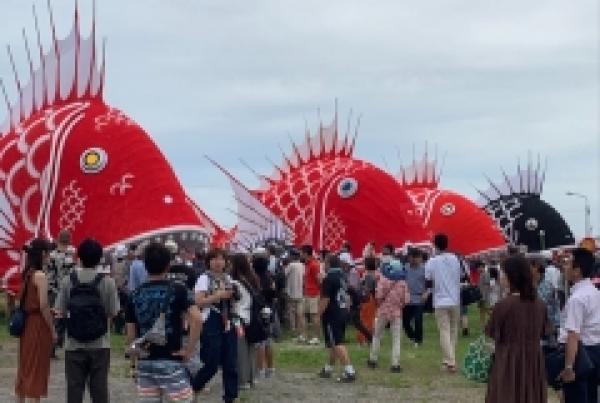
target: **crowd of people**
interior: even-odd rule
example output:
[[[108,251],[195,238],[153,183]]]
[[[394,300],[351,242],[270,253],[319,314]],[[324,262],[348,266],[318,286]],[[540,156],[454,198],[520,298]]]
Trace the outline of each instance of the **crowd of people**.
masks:
[[[47,395],[50,361],[58,348],[64,348],[67,403],[81,403],[87,387],[93,403],[109,402],[110,332],[125,333],[127,344],[126,352],[141,402],[197,402],[220,369],[224,402],[235,402],[239,392],[274,377],[274,343],[287,329],[296,343],[328,348],[328,358],[317,376],[334,379],[335,365],[342,366],[336,381],[349,384],[358,378],[346,345],[346,330],[349,323],[356,328],[357,342],[369,349],[368,368],[378,368],[382,336],[389,327],[392,341],[390,372],[401,373],[401,340],[403,330],[413,349],[421,348],[423,341],[423,318],[427,311],[434,313],[442,355],[440,361],[441,370],[454,375],[460,364],[456,354],[458,336],[470,334],[466,306],[478,303],[482,328],[495,347],[485,402],[546,402],[548,384],[560,390],[564,403],[597,402],[598,372],[600,368],[600,293],[589,279],[596,273],[593,253],[579,247],[553,261],[512,251],[500,260],[467,260],[448,250],[448,236],[438,233],[433,240],[434,249],[411,247],[400,249],[384,244],[379,255],[370,243],[356,259],[347,243],[338,251],[314,251],[310,245],[295,247],[272,242],[249,253],[236,253],[214,248],[205,253],[192,253],[171,240],[134,245],[122,245],[107,253],[97,241],[86,238],[74,249],[68,231],[61,231],[55,244],[37,238],[24,247],[23,285],[19,301],[27,316],[19,347],[19,363],[15,389],[19,403],[31,398],[34,402]]]

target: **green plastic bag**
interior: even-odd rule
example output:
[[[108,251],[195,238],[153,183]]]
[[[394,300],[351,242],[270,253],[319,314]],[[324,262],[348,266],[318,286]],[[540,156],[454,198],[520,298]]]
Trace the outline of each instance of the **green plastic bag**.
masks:
[[[481,336],[473,342],[469,344],[466,354],[463,361],[462,372],[467,379],[478,382],[487,383],[490,373],[493,360],[493,345],[487,342],[484,336]]]

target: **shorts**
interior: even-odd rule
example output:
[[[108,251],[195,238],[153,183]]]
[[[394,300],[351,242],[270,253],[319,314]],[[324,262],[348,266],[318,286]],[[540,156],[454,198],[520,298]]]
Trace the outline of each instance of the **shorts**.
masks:
[[[271,347],[273,344],[273,339],[272,337],[268,337],[268,338],[264,340],[254,344],[257,347]]]
[[[137,367],[137,391],[139,400],[146,403],[177,402],[192,403],[194,395],[190,382],[189,375],[181,362],[169,360],[139,360]]]
[[[344,321],[340,320],[336,320],[322,319],[322,327],[324,335],[325,344],[327,348],[331,348],[335,346],[341,345],[345,343],[345,333],[346,325]]]
[[[320,297],[317,296],[313,297],[304,297],[304,313],[309,313],[307,314],[316,315],[318,312],[318,308],[319,298]]]

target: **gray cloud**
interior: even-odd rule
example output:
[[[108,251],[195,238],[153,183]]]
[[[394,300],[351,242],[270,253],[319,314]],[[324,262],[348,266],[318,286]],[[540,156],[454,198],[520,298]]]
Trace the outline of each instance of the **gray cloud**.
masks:
[[[595,229],[600,230],[599,97],[597,30],[598,4],[591,0],[565,2],[557,0],[524,2],[513,0],[497,3],[450,0],[432,2],[362,1],[282,1],[228,2],[179,0],[170,2],[104,0],[98,3],[98,31],[108,38],[106,100],[142,124],[162,148],[191,195],[219,222],[230,226],[235,219],[223,206],[233,206],[226,179],[201,156],[207,154],[218,160],[252,187],[258,182],[238,160],[240,156],[262,174],[272,170],[264,155],[279,161],[278,143],[288,150],[288,135],[301,142],[306,118],[315,127],[317,106],[325,120],[333,115],[333,99],[339,98],[341,118],[352,108],[363,116],[356,156],[395,170],[399,163],[396,146],[404,163],[411,160],[413,143],[421,151],[426,141],[447,155],[442,185],[476,197],[472,186],[485,187],[484,173],[499,179],[499,166],[515,170],[517,158],[525,159],[529,150],[549,159],[545,198],[564,214],[579,235],[583,230],[583,207],[579,200],[564,196],[566,190],[578,191],[591,196]],[[4,0],[2,7],[1,41],[19,46],[21,26],[33,33],[29,6],[18,0]],[[55,15],[60,34],[68,31],[72,3],[54,1]],[[81,0],[84,26],[89,28],[90,4]],[[11,78],[8,62],[0,58],[0,77]],[[17,63],[25,69],[21,50]]]

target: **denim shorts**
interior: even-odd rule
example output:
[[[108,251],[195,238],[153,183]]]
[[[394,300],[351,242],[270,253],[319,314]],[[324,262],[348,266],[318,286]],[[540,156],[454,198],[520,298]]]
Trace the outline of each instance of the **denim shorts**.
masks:
[[[193,401],[193,391],[191,387],[189,376],[185,368],[181,362],[169,360],[139,360],[137,367],[137,389],[139,401],[147,403],[162,402],[176,402],[187,403]]]

